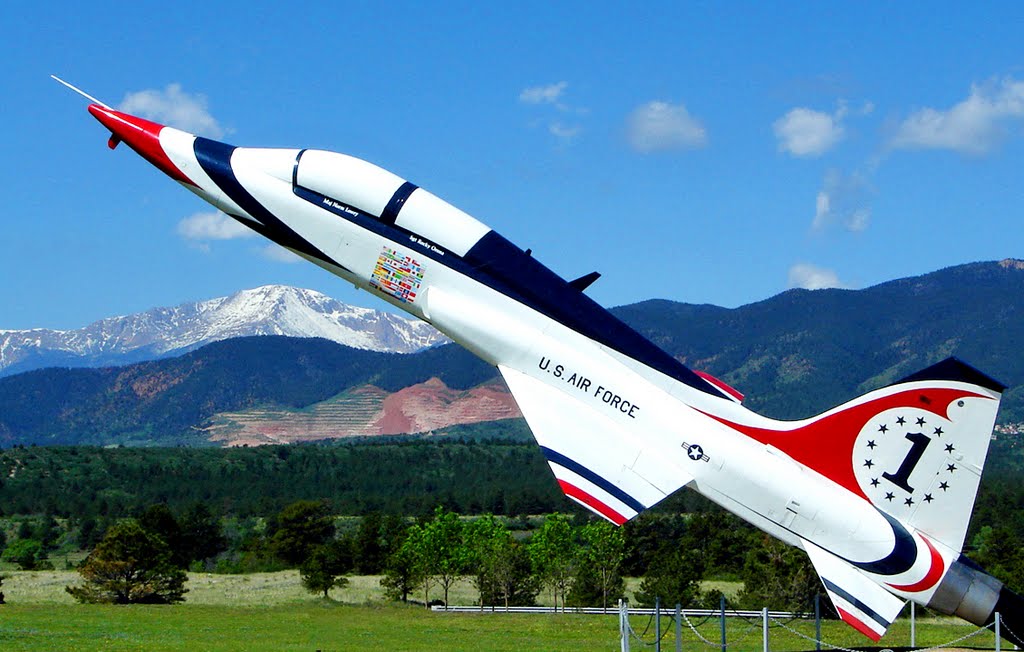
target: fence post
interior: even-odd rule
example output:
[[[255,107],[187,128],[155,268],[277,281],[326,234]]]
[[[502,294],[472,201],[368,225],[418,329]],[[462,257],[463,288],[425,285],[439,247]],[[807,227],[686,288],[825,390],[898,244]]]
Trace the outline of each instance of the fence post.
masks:
[[[629,637],[628,614],[628,602],[620,598],[619,601],[619,614],[620,636],[621,641],[620,646],[621,652],[629,652]]]
[[[910,648],[916,648],[916,604],[912,600],[910,603]]]
[[[682,635],[681,621],[682,617],[681,604],[677,603],[675,607],[675,624],[676,646],[676,652],[682,652],[682,646],[681,633]]]
[[[725,613],[726,601],[724,594],[720,598],[720,619],[721,641],[721,652],[726,652],[727,648],[726,629],[726,617]]]
[[[1001,620],[999,612],[996,612],[995,615],[994,627],[995,639],[995,652],[1001,652]]]
[[[821,625],[820,602],[821,593],[816,593],[814,600],[815,629],[816,647],[816,651],[820,652],[821,648]]]
[[[655,649],[656,652],[661,652],[661,621],[660,602],[660,598],[656,596],[655,609],[655,638],[656,636]]]
[[[769,652],[769,632],[768,609],[767,607],[763,607],[762,611],[763,625],[763,652]]]

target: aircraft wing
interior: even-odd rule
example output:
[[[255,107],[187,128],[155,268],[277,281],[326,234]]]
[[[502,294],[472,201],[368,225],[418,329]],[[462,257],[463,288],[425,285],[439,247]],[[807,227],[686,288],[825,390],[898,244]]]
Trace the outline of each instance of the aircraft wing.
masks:
[[[654,442],[646,442],[643,437],[619,427],[614,421],[569,395],[541,381],[513,369],[500,365],[499,370],[522,412],[564,493],[570,498],[619,526],[681,487],[692,481],[693,477],[678,467],[664,461],[664,456],[656,453]]]
[[[805,540],[804,547],[841,619],[874,641],[878,641],[901,611],[905,602],[840,558]]]

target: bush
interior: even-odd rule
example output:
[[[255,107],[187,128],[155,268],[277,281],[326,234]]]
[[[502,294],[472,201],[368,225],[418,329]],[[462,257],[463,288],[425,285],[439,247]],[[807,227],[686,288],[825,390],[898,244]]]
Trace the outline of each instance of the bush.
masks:
[[[185,572],[172,563],[170,549],[162,539],[144,529],[133,519],[111,527],[104,538],[82,564],[78,571],[86,582],[80,587],[67,586],[65,590],[81,603],[148,604],[166,604],[183,601],[184,585],[187,578]]]
[[[6,547],[0,559],[18,565],[21,570],[53,570],[53,565],[47,559],[42,543],[33,539],[18,539]]]
[[[697,551],[669,546],[662,547],[650,563],[636,594],[637,601],[643,606],[653,606],[657,597],[665,605],[681,604],[685,608],[694,607],[701,599],[699,583],[704,570],[701,554]]]
[[[761,535],[754,543],[753,547],[747,552],[743,574],[744,588],[738,597],[742,608],[758,609],[766,606],[772,609],[809,613],[813,610],[814,597],[822,588],[817,574],[805,553],[767,535]]]
[[[335,540],[326,544],[316,547],[300,567],[300,574],[301,580],[306,589],[312,593],[322,593],[324,598],[328,598],[330,589],[335,588],[341,588],[348,584],[348,579],[343,576],[353,569],[353,557],[351,544],[346,540]]]

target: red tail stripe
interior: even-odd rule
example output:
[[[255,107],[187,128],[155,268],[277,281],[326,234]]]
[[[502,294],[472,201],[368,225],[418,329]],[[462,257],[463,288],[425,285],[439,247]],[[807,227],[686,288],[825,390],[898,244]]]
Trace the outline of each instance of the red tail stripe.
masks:
[[[939,553],[929,540],[925,537],[921,537],[930,551],[930,566],[928,571],[924,578],[914,583],[906,585],[900,585],[888,584],[894,589],[907,592],[917,592],[927,590],[936,584],[942,576],[945,568],[943,559]]]
[[[735,422],[707,413],[712,418],[762,443],[772,445],[802,464],[829,478],[864,499],[869,500],[856,481],[852,461],[852,452],[857,436],[865,425],[879,413],[896,408],[915,408],[924,410],[948,420],[947,407],[957,399],[981,396],[975,393],[962,390],[944,388],[908,389],[860,404],[841,409],[796,428],[788,429],[763,428]]]

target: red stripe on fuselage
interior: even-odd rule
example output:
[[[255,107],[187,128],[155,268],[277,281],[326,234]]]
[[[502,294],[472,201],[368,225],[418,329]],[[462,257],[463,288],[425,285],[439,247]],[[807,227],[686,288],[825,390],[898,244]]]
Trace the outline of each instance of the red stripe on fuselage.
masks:
[[[623,525],[628,519],[614,510],[610,507],[581,489],[559,478],[558,482],[565,494],[585,504],[604,516],[617,525]]]

